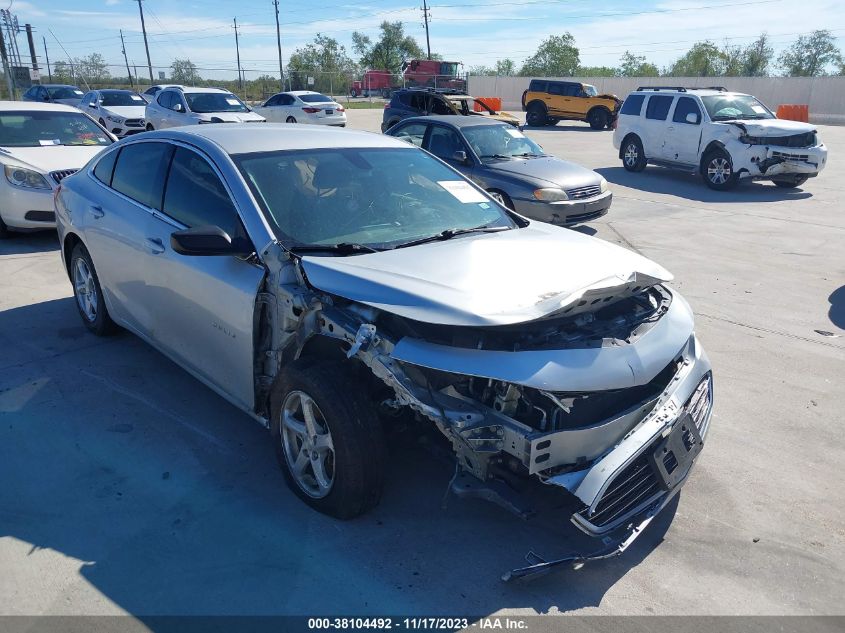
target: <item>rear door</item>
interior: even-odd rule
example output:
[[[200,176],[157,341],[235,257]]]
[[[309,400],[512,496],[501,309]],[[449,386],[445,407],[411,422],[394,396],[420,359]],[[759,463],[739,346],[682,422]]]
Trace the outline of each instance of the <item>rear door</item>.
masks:
[[[666,94],[653,94],[648,97],[645,109],[645,115],[642,122],[642,131],[644,150],[647,157],[665,159],[666,153],[665,149],[667,120],[668,114],[671,109],[675,96]]]
[[[247,408],[252,408],[254,397],[253,368],[253,318],[256,295],[264,276],[264,268],[258,263],[231,256],[192,257],[175,253],[170,246],[171,233],[185,228],[212,225],[220,226],[233,238],[249,239],[229,191],[218,171],[204,155],[182,145],[176,147],[167,177],[161,212],[150,215],[146,238],[159,246],[146,269],[149,304],[155,315],[155,342],[163,351]]]
[[[663,158],[669,161],[686,164],[697,164],[701,141],[702,117],[701,109],[696,100],[688,96],[679,96],[670,115],[670,122],[665,129],[665,143],[663,147]]]

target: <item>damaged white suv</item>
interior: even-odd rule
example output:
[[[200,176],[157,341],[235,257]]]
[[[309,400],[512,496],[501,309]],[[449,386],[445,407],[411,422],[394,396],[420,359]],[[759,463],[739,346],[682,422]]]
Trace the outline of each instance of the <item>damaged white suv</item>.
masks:
[[[827,148],[818,140],[815,126],[806,123],[777,119],[773,113],[753,96],[727,91],[721,87],[702,89],[675,87],[641,87],[628,95],[621,109],[613,137],[613,143],[626,170],[638,173],[651,164],[691,171],[700,174],[709,187],[724,191],[735,186],[740,179],[771,180],[778,186],[789,188],[801,186],[810,178],[818,175],[826,164]]]
[[[63,183],[55,203],[62,253],[83,323],[96,334],[107,334],[116,324],[134,332],[268,428],[289,487],[313,508],[341,519],[357,516],[378,503],[384,481],[385,433],[399,425],[438,437],[454,456],[453,491],[490,499],[524,516],[533,490],[552,495],[555,508],[566,498],[572,507],[567,515],[583,532],[601,538],[593,559],[618,553],[674,495],[686,479],[707,433],[713,398],[710,364],[694,334],[692,311],[684,298],[666,285],[672,276],[657,264],[615,245],[552,225],[529,221],[505,208],[449,166],[424,151],[392,137],[324,128],[227,124],[187,127],[136,136],[122,141]],[[526,574],[572,558],[534,564]]]

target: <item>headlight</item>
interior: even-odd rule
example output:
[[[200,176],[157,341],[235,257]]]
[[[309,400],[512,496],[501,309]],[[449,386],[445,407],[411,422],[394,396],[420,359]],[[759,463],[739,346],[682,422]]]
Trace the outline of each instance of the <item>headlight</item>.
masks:
[[[123,119],[124,118],[113,115],[109,115],[105,118],[108,118],[106,119],[115,123],[121,124],[123,123]]]
[[[564,201],[569,199],[566,192],[561,189],[555,188],[542,188],[534,191],[533,194],[536,199],[541,201],[550,202]]]
[[[603,193],[607,192],[609,188],[607,180],[604,178],[602,178],[600,184],[600,189],[601,193]]]
[[[36,189],[51,189],[51,186],[41,173],[31,170],[13,166],[6,165],[4,168],[6,178],[10,184],[20,187]]]

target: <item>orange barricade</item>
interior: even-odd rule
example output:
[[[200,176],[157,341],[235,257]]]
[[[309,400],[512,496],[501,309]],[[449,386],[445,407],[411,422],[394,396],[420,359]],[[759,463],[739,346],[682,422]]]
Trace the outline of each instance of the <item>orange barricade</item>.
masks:
[[[782,104],[778,106],[776,114],[777,118],[805,122],[809,122],[809,106],[806,104]]]
[[[487,106],[496,111],[500,111],[502,106],[502,102],[501,98],[495,97],[477,97],[476,100],[479,101],[483,101]],[[475,112],[484,112],[482,106],[477,103],[473,103],[473,108]]]

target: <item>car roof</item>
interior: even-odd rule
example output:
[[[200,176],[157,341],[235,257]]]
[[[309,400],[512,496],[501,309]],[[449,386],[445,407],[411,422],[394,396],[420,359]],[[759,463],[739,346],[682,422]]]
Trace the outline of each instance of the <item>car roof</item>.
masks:
[[[403,124],[410,121],[419,122],[435,122],[444,124],[459,128],[479,126],[499,126],[504,125],[508,127],[513,127],[501,120],[481,115],[471,115],[467,116],[459,115],[434,115],[432,116],[409,117],[399,121]]]
[[[202,144],[203,140],[212,142],[229,154],[236,154],[285,150],[339,148],[404,148],[411,147],[406,143],[389,136],[368,132],[334,128],[326,126],[299,125],[264,123],[248,123],[242,124],[223,123],[197,126],[186,126],[143,134],[144,138],[168,138],[189,143]]]
[[[229,91],[224,89],[208,87],[192,87],[170,86],[170,88],[179,88],[184,93],[207,93],[234,94]]]
[[[19,111],[43,111],[64,112],[81,113],[78,108],[68,105],[49,103],[22,101],[0,101],[0,112]]]
[[[110,93],[124,93],[135,94],[135,90],[123,89],[98,89],[91,92]]]
[[[676,88],[668,88],[652,89],[645,86],[644,89],[633,91],[631,93],[644,94],[668,94],[672,95],[677,94],[691,94],[699,96],[731,95],[732,96],[750,96],[744,93],[729,91],[712,88],[687,88],[680,90]]]
[[[75,89],[79,89],[77,86],[69,84],[41,84],[42,87],[49,88],[55,88],[62,87]]]
[[[324,94],[316,91],[299,90],[297,91],[289,91],[282,94],[287,94],[297,96],[301,95],[314,94],[320,94],[320,95]]]

